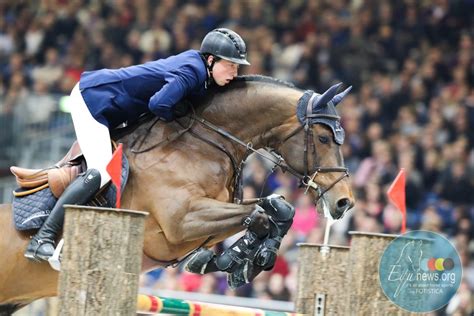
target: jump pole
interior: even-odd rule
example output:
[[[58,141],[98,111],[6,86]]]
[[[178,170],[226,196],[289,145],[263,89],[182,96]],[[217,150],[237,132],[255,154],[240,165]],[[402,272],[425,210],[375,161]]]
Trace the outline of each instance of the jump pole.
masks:
[[[147,212],[108,208],[65,205],[66,212],[63,236],[64,244],[59,281],[59,315],[136,315],[138,283],[141,266],[142,251],[144,235],[144,223]]]
[[[198,302],[171,298],[167,298],[150,295],[138,294],[137,313],[144,314],[154,314],[161,313],[173,315],[206,316],[298,316],[302,314],[272,311],[234,306]]]

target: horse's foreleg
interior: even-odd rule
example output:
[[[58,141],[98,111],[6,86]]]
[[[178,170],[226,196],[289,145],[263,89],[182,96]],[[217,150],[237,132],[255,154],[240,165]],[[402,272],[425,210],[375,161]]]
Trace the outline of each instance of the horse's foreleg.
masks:
[[[213,251],[201,248],[194,252],[184,265],[187,271],[201,274],[218,271],[225,271],[231,273],[237,269],[241,263],[250,262],[263,239],[268,234],[269,224],[268,216],[265,213],[264,209],[257,205],[240,205],[222,202],[206,198],[200,198],[192,200],[190,207],[179,226],[180,226],[182,237],[191,240],[205,236],[215,236],[236,229],[247,227],[249,228],[245,235],[238,240],[231,248],[233,250],[227,250],[217,258]]]
[[[203,245],[208,238],[212,236],[212,240],[205,245],[208,245],[220,241],[242,230],[247,227],[253,231],[259,236],[267,235],[269,226],[269,217],[259,205],[240,205],[222,202],[213,199],[202,197],[191,196],[186,199],[175,199],[159,200],[166,203],[162,206],[165,211],[157,212],[147,220],[144,247],[144,252],[147,256],[156,260],[174,260]]]
[[[201,198],[190,201],[189,208],[182,218],[178,225],[172,225],[173,231],[165,232],[167,239],[176,244],[209,236],[213,236],[223,234],[233,230],[243,229],[242,221],[258,207],[255,205],[241,205],[223,202],[208,198]],[[255,222],[264,226],[267,219],[266,214],[256,218]]]
[[[243,236],[232,245],[217,256],[213,251],[205,249],[200,249],[193,254],[186,263],[185,269],[191,272],[201,274],[218,271],[224,271],[230,273],[228,279],[228,283],[230,287],[235,288],[251,281],[262,271],[272,269],[276,259],[277,252],[279,248],[281,240],[285,235],[293,222],[294,213],[294,207],[278,196],[271,196],[266,198],[259,204],[267,214],[271,216],[271,220],[266,235],[262,235],[255,231],[250,227]],[[251,214],[256,214],[257,210]]]

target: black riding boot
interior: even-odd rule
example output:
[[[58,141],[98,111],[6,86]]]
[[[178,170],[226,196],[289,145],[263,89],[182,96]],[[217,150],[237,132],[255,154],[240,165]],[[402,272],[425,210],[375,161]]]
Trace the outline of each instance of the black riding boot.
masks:
[[[64,204],[77,204],[81,205],[86,203],[96,194],[100,187],[101,179],[100,173],[95,169],[88,169],[85,173],[78,176],[67,188],[58,200],[50,214],[36,235],[32,237],[24,255],[26,257],[35,261],[47,260],[53,255],[55,248],[55,241],[58,233],[62,228],[64,220]]]

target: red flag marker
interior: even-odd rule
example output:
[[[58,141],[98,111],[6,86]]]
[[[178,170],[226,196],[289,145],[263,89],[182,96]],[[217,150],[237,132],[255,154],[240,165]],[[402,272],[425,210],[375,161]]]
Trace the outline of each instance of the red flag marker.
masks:
[[[387,195],[390,201],[401,211],[402,215],[402,223],[401,234],[405,233],[406,227],[406,191],[405,193],[406,180],[405,171],[402,167],[394,181],[389,188],[387,192]]]
[[[120,208],[121,189],[122,161],[122,144],[120,143],[117,148],[113,154],[111,159],[106,168],[107,171],[111,177],[111,182],[115,185],[117,190],[116,193],[116,208]]]

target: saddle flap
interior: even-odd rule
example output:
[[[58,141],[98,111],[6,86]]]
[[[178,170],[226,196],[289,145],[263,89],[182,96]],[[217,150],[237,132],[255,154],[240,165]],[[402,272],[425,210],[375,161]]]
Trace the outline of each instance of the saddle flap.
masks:
[[[50,169],[47,175],[49,185],[52,192],[55,197],[59,198],[64,191],[71,182],[77,177],[81,170],[81,165],[71,165],[73,166],[68,166],[57,169]]]
[[[26,188],[35,188],[42,185],[46,184],[48,181],[48,170],[40,169],[29,169],[13,166],[9,168],[13,175],[15,175],[17,184],[19,187]]]

